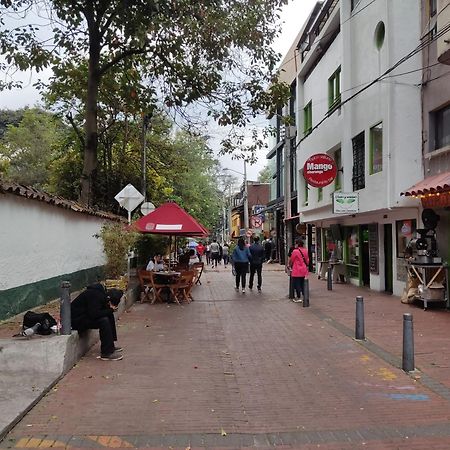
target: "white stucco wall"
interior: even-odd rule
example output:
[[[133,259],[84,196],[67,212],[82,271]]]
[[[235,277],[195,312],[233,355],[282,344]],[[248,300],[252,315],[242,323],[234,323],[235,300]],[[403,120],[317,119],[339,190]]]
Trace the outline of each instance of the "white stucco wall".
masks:
[[[31,200],[14,195],[4,194],[0,198],[0,290],[4,290],[105,264],[105,259],[101,240],[93,237],[100,229],[105,220],[98,217],[88,215],[53,206],[41,201]]]

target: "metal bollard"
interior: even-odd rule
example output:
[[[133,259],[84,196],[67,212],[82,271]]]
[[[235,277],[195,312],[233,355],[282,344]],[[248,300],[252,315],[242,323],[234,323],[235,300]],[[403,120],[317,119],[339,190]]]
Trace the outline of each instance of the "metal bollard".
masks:
[[[61,284],[61,291],[60,310],[61,330],[61,334],[66,335],[71,335],[71,309],[70,290],[71,284],[67,281],[63,281]]]
[[[303,307],[309,307],[309,280],[305,278],[304,283],[303,302]]]
[[[407,372],[415,370],[414,353],[414,347],[413,324],[413,318],[412,314],[408,313],[403,313],[403,350],[402,365],[402,369]]]
[[[293,280],[290,272],[289,275],[289,295],[288,293],[289,299],[293,299],[294,297],[294,293]]]
[[[327,290],[332,290],[332,268],[330,265],[327,270]]]
[[[355,339],[360,340],[364,340],[365,338],[364,313],[364,308],[363,297],[361,296],[357,296],[356,299],[356,310],[355,333]]]

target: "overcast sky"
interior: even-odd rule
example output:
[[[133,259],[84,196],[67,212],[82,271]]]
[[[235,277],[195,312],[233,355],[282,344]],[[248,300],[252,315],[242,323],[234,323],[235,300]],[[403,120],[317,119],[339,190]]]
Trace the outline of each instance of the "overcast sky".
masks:
[[[284,56],[290,47],[310,12],[316,2],[315,0],[292,0],[284,7],[281,19],[283,26],[282,34],[274,44],[274,49]],[[31,75],[18,72],[14,77],[23,81],[23,88],[19,90],[6,91],[0,92],[0,108],[17,109],[26,106],[34,106],[39,104],[40,98],[38,93],[32,86],[37,77]],[[258,162],[251,166],[247,165],[247,176],[249,180],[256,180],[260,171],[266,164],[265,152],[258,153]],[[243,161],[232,160],[230,156],[224,156],[220,158],[222,166],[235,170],[239,172],[243,172]],[[41,78],[49,77],[52,72],[46,71]],[[235,174],[239,179],[240,175]]]

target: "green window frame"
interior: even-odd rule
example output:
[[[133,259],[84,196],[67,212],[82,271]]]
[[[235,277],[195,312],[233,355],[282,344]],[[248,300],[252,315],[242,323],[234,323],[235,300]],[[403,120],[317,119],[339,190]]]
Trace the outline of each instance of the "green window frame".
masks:
[[[310,101],[304,108],[303,113],[304,111],[304,135],[306,135],[310,133],[312,129],[312,101]]]
[[[341,82],[341,67],[339,67],[332,75],[328,80],[328,103],[329,109],[333,109],[340,103],[341,99],[341,92],[340,88]]]
[[[370,130],[370,166],[369,164],[370,171],[370,175],[381,172],[383,168],[383,129],[382,122],[381,122],[374,126]]]
[[[319,202],[323,200],[323,188],[321,187],[319,187],[317,191],[318,195],[318,197],[317,197]]]
[[[342,187],[342,170],[341,172],[342,164],[342,156],[341,149],[339,149],[335,151],[334,156],[335,163],[337,168],[337,172],[334,185],[335,191],[340,190]]]

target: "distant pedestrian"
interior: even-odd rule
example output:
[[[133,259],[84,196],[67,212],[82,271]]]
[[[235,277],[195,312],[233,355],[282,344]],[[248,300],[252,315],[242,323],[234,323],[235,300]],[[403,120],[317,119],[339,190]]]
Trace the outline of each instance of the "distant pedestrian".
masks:
[[[229,262],[229,245],[225,242],[222,248],[223,258],[224,264],[224,266],[226,269]]]
[[[265,240],[264,246],[265,256],[265,261],[270,263],[272,251],[272,238],[269,238]]]
[[[200,262],[202,262],[202,259],[205,252],[206,248],[201,241],[197,246],[196,249],[198,257]]]
[[[210,243],[208,242],[205,249],[206,263],[208,266],[211,262],[211,258]]]
[[[264,259],[265,252],[263,247],[259,242],[259,237],[255,235],[253,244],[250,246],[249,250],[251,255],[250,268],[249,289],[253,288],[254,275],[257,274],[257,287],[258,291],[261,291],[262,281],[262,267]]]
[[[242,293],[245,294],[246,279],[246,275],[248,270],[249,263],[251,259],[251,255],[248,247],[246,247],[245,241],[242,237],[238,239],[238,243],[232,254],[232,263],[234,267],[236,275],[235,276],[235,289],[239,292],[239,285],[241,285]]]
[[[218,262],[220,254],[220,247],[215,238],[212,243],[210,245],[210,255],[212,267],[216,269]]]
[[[301,297],[304,296],[304,282],[305,278],[308,274],[309,257],[307,251],[304,247],[303,241],[300,239],[296,239],[295,246],[289,259],[289,266],[291,270],[291,274],[294,291],[294,302],[300,302],[302,301]]]

